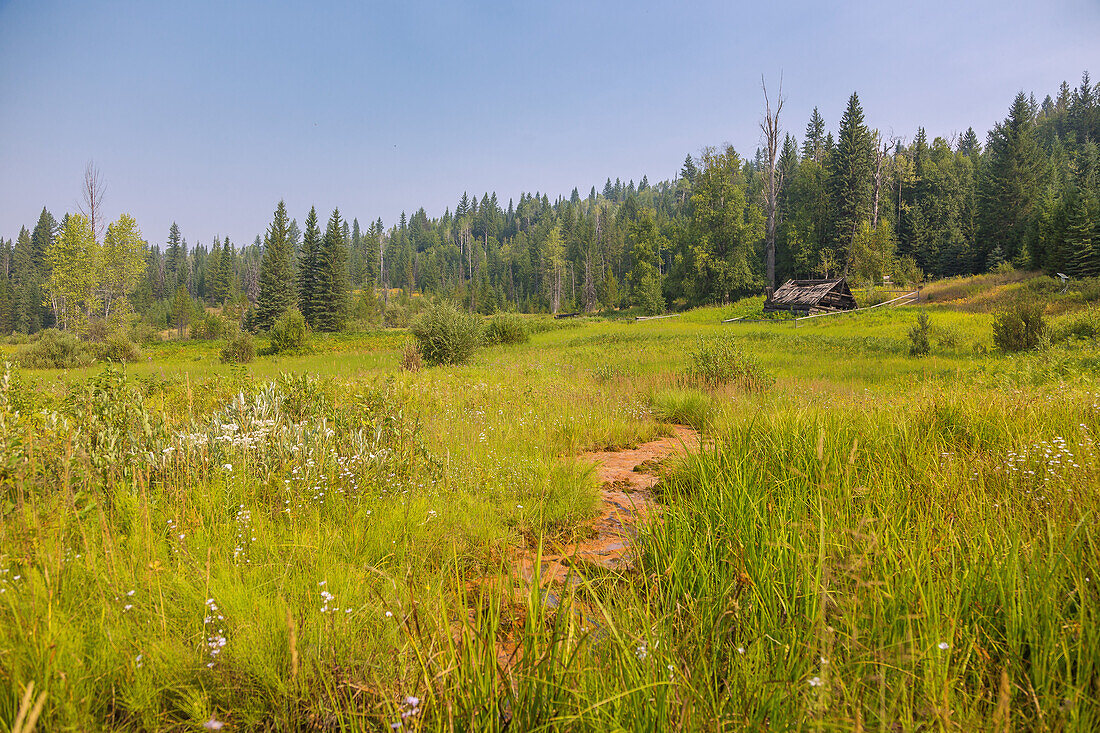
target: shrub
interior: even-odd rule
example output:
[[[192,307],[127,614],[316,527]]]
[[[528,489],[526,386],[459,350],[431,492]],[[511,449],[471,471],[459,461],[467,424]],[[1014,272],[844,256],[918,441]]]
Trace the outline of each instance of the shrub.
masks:
[[[103,343],[94,345],[94,351],[100,360],[122,363],[127,362],[135,362],[140,359],[141,353],[137,346],[124,334],[112,334],[107,337]]]
[[[250,363],[255,357],[255,346],[251,335],[244,331],[238,331],[225,345],[220,352],[221,363],[238,364]]]
[[[724,336],[715,338],[701,340],[698,349],[691,354],[692,362],[688,372],[689,379],[708,387],[715,388],[731,384],[747,391],[763,391],[774,383],[774,377],[750,355],[743,352],[732,337]]]
[[[1096,309],[1091,307],[1060,323],[1052,335],[1052,341],[1059,342],[1074,340],[1095,340],[1100,334],[1100,319]]]
[[[1100,278],[1093,277],[1070,280],[1069,287],[1072,291],[1076,291],[1086,303],[1091,303],[1100,300]]]
[[[455,305],[447,301],[441,301],[430,306],[416,318],[410,330],[417,341],[418,347],[423,358],[429,365],[449,365],[466,363],[471,357],[481,338],[480,322],[477,316],[458,310]]]
[[[20,365],[27,368],[72,368],[88,366],[95,360],[95,355],[89,346],[73,334],[52,329],[45,329],[37,334],[32,343],[20,350],[16,355]]]
[[[484,331],[483,340],[486,345],[511,345],[528,342],[529,336],[523,318],[516,314],[498,314],[488,320]]]
[[[909,355],[918,357],[927,355],[930,351],[930,342],[929,337],[931,330],[929,319],[926,313],[922,311],[917,315],[917,323],[909,330],[908,335],[910,342]]]
[[[294,352],[300,353],[308,349],[309,329],[303,316],[297,308],[290,308],[282,313],[272,325],[268,333],[270,345],[266,353],[275,354]]]
[[[1048,276],[1045,275],[1032,278],[1025,282],[1024,289],[1031,293],[1041,296],[1048,296],[1059,293],[1063,287],[1060,281]]]
[[[421,371],[423,367],[423,361],[419,350],[415,342],[411,340],[407,340],[403,345],[400,366],[403,371],[417,372]]]
[[[190,329],[190,338],[204,340],[214,340],[222,337],[226,330],[226,325],[224,319],[213,313],[205,313],[192,322]]]
[[[1046,327],[1041,306],[1031,302],[1020,302],[1010,309],[995,314],[993,324],[993,339],[996,346],[1004,352],[1017,352],[1035,349],[1041,344],[1046,332]]]
[[[662,290],[660,279],[657,275],[648,272],[641,280],[638,286],[636,294],[637,305],[642,309],[644,315],[659,315],[665,312],[666,305]]]
[[[950,325],[939,324],[932,329],[932,335],[939,347],[943,349],[957,349],[962,342],[963,338],[961,332],[956,328]]]
[[[160,333],[154,326],[144,321],[138,321],[131,326],[130,333],[130,339],[136,343],[145,345],[161,341]]]

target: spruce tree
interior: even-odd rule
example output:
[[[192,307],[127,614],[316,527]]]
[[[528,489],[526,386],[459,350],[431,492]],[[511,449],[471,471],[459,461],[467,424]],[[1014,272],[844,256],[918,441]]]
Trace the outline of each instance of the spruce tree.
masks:
[[[996,250],[1006,259],[1014,258],[1023,241],[1041,192],[1040,179],[1042,162],[1037,142],[1028,97],[1021,91],[1015,99],[1007,119],[1002,123],[998,123],[990,134],[987,149],[988,161],[979,185],[979,238],[986,253]],[[984,264],[987,268],[993,263],[987,254]]]
[[[13,256],[14,303],[15,329],[24,334],[34,333],[41,328],[41,274],[35,260],[35,249],[31,234],[23,226],[16,241]]]
[[[238,285],[236,273],[236,252],[227,235],[224,240],[221,252],[221,259],[219,264],[218,281],[222,294],[223,302],[232,300],[236,297],[238,290]]]
[[[225,295],[224,286],[220,279],[222,260],[222,249],[220,240],[215,236],[212,248],[207,258],[206,271],[206,295],[209,302],[214,305],[219,305],[224,301]]]
[[[966,132],[959,141],[957,148],[958,152],[964,155],[972,157],[977,157],[981,151],[981,147],[978,139],[973,127],[969,127]]]
[[[820,164],[824,161],[825,145],[825,123],[816,106],[807,125],[802,154],[803,158],[812,160]]]
[[[337,207],[331,216],[316,259],[317,264],[311,312],[318,331],[334,332],[344,328],[348,307],[347,260],[347,247],[343,233],[342,220]]]
[[[869,215],[873,160],[871,136],[864,122],[863,112],[857,94],[853,92],[839,127],[839,138],[835,152],[830,159],[830,188],[833,216],[832,243],[843,263],[845,274],[850,264],[849,259],[851,245],[860,225]]]
[[[1078,277],[1095,277],[1100,274],[1100,256],[1094,236],[1089,204],[1087,194],[1072,188],[1066,200],[1064,247],[1070,259],[1072,274]]]
[[[183,261],[186,256],[186,247],[183,243],[179,227],[174,221],[170,228],[166,251],[166,272],[170,287],[174,289],[176,284],[180,282],[180,271]]]
[[[260,268],[259,291],[257,301],[256,326],[261,330],[267,331],[277,318],[295,303],[296,295],[292,265],[292,254],[289,233],[289,220],[284,201],[280,200],[271,223],[266,234],[264,250]]]
[[[318,220],[315,207],[311,207],[310,211],[306,219],[299,262],[298,285],[298,306],[303,315],[310,326],[316,328],[313,306],[315,299],[316,286],[318,275],[318,257],[321,246],[321,234],[318,228]]]

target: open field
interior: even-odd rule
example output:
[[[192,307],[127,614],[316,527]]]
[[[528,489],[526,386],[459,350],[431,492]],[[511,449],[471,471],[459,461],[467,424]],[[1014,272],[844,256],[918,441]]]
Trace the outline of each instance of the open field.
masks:
[[[1028,285],[989,279],[936,285],[931,304],[791,322],[719,324],[759,303],[691,311],[678,318],[640,323],[586,319],[535,334],[528,344],[482,349],[469,366],[403,372],[398,365],[404,334],[391,331],[319,340],[314,355],[260,359],[245,368],[220,365],[214,343],[169,342],[146,349],[149,360],[118,370],[5,371],[0,390],[0,726],[13,726],[28,682],[45,694],[39,730],[198,730],[213,718],[234,730],[557,730],[1094,730],[1100,727],[1100,454],[1100,350],[1094,340],[1067,340],[1037,353],[1003,355],[992,348],[990,309],[1002,291]],[[541,589],[516,573],[516,557],[539,558],[581,539],[600,499],[595,471],[582,452],[620,449],[671,434],[676,423],[701,431],[702,449],[661,465],[660,510],[635,538],[636,561],[624,570],[582,565],[574,582]],[[685,377],[699,340],[727,335],[775,379],[766,390],[706,387]],[[932,354],[910,357],[907,332],[922,309],[933,321]],[[1081,303],[1052,307],[1055,320],[1081,317]]]

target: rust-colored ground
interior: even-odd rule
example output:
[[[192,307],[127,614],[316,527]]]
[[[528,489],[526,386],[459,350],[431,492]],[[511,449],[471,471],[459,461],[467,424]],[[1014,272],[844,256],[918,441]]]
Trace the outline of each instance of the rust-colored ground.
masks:
[[[565,547],[544,548],[539,577],[540,586],[577,581],[577,575],[570,572],[574,565],[582,569],[586,566],[614,570],[629,567],[633,560],[630,544],[636,532],[635,525],[641,519],[659,510],[652,492],[659,478],[650,470],[670,456],[698,450],[700,437],[697,432],[685,426],[673,426],[676,434],[621,451],[584,453],[581,458],[596,464],[597,477],[601,483],[599,512],[582,535],[587,538]],[[535,553],[525,549],[514,561],[517,574],[530,584],[535,580]]]
[[[568,546],[544,548],[537,577],[548,604],[556,605],[558,596],[553,587],[581,582],[585,569],[621,570],[629,568],[633,562],[631,546],[638,521],[660,510],[652,492],[659,479],[655,472],[660,463],[671,456],[699,450],[698,432],[683,426],[674,426],[674,435],[649,442],[632,449],[582,454],[581,459],[594,463],[600,484],[600,507],[598,513],[579,534],[586,538]],[[536,580],[536,550],[526,547],[516,550],[510,561],[516,578],[523,581],[512,588],[516,595],[506,613],[507,626],[495,641],[495,654],[501,670],[510,670],[522,656],[522,647],[516,631],[524,626],[524,598]],[[485,583],[501,582],[502,578],[483,578],[470,584],[471,592]],[[583,605],[572,609],[584,620],[590,617]],[[459,631],[455,628],[455,641],[459,640]]]

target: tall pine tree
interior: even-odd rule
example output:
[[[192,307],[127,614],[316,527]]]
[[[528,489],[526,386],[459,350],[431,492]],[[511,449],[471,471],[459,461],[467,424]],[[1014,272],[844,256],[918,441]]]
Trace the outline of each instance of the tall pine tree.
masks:
[[[990,134],[987,148],[988,162],[980,179],[979,200],[981,206],[979,218],[979,235],[985,262],[979,263],[989,267],[997,259],[1012,259],[1020,249],[1041,192],[1040,177],[1042,163],[1035,135],[1031,109],[1027,95],[1021,91],[1016,97],[1006,120],[996,125]]]
[[[869,217],[871,192],[870,188],[873,166],[872,138],[864,122],[864,115],[857,94],[852,93],[838,131],[839,138],[835,151],[830,160],[830,189],[833,218],[831,238],[838,264],[843,263],[844,271],[848,270],[851,245],[862,222]]]
[[[319,255],[321,247],[321,234],[318,227],[318,219],[315,207],[311,207],[305,223],[305,229],[299,261],[298,286],[299,309],[310,326],[317,328],[313,309],[318,278]]]
[[[289,220],[284,201],[280,200],[266,235],[264,250],[260,268],[259,291],[257,302],[256,326],[262,330],[267,330],[281,314],[294,305],[296,298],[292,257],[292,247],[289,234]]]
[[[311,312],[317,330],[331,332],[341,330],[345,324],[348,309],[347,246],[343,232],[343,223],[338,209],[334,209],[329,221],[317,258],[317,265]]]

